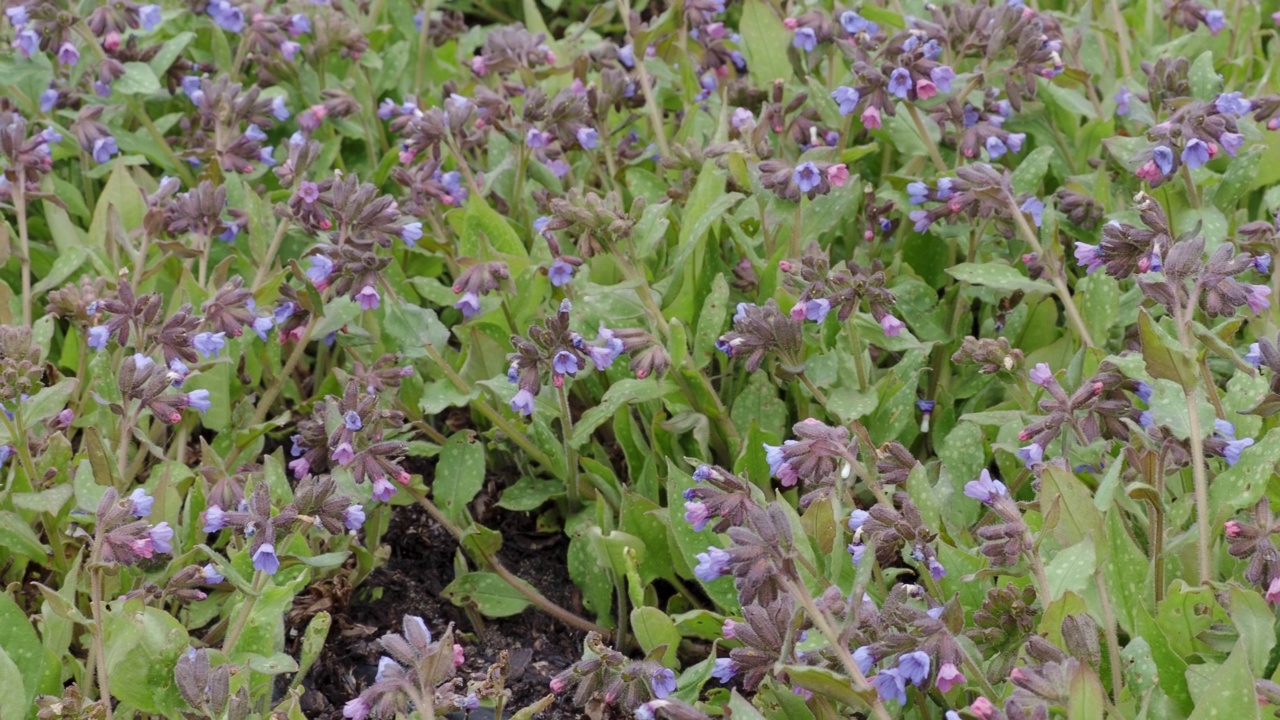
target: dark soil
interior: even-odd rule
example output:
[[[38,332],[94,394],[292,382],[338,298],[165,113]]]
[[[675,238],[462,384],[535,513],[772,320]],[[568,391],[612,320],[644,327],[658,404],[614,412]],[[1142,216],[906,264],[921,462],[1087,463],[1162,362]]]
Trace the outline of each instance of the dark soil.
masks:
[[[482,631],[472,626],[464,612],[439,594],[453,579],[457,544],[449,533],[417,506],[398,507],[383,542],[391,549],[391,558],[352,593],[333,588],[321,602],[333,615],[333,623],[324,650],[305,681],[302,708],[308,717],[320,720],[340,720],[342,705],[372,683],[381,651],[376,639],[387,632],[400,632],[404,615],[420,615],[436,634],[452,622],[465,649],[466,664],[458,670],[462,678],[484,673],[504,649],[510,653],[511,676],[506,686],[511,694],[506,715],[520,709],[547,695],[550,678],[580,658],[584,635],[531,608],[514,617],[485,620]],[[504,533],[504,545],[499,555],[505,566],[563,607],[581,613],[579,593],[568,576],[566,558],[568,540],[563,534],[549,535],[532,533],[532,515],[490,511],[485,524]],[[583,716],[566,698],[562,698],[537,717],[543,720],[564,720]],[[288,637],[296,645],[307,620],[303,606],[312,605],[317,597],[299,597]]]

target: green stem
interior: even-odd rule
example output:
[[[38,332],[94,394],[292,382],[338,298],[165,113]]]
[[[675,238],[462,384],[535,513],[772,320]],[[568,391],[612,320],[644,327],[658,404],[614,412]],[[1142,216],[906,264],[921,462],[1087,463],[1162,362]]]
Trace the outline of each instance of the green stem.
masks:
[[[509,422],[495,409],[482,399],[476,399],[471,402],[471,407],[477,410],[504,433],[537,463],[554,472],[556,466],[548,455],[534,445],[525,434]],[[427,343],[424,347],[428,356],[462,394],[469,395],[473,392],[470,384],[460,377],[431,344]]]
[[[252,586],[253,592],[244,599],[237,614],[224,639],[222,650],[224,654],[229,655],[234,648],[246,625],[254,605],[266,582],[268,575],[261,570],[255,570]]]
[[[12,184],[18,228],[20,252],[22,299],[22,312],[24,325],[30,327],[32,323],[31,263],[28,230],[27,207],[25,190],[26,178],[26,166],[21,163],[17,163],[17,174],[16,183]]]
[[[104,633],[103,610],[103,590],[101,560],[101,539],[96,537],[91,557],[91,609],[93,621],[92,637],[99,697],[105,710],[106,720],[112,720],[112,707],[103,637]]]
[[[1019,231],[1023,238],[1046,266],[1056,291],[1068,317],[1078,336],[1086,346],[1092,348],[1096,346],[1074,303],[1069,290],[1055,260],[1051,258],[1044,252],[1034,231],[1030,226],[1012,195],[1005,194],[1006,204]]]
[[[475,560],[485,565],[540,610],[568,625],[584,632],[596,632],[607,638],[612,634],[608,629],[595,624],[572,613],[551,601],[505,568],[496,556],[487,553],[475,543],[462,543],[464,531],[452,522],[418,489],[411,486],[405,489],[432,518],[458,540],[462,547],[479,555]]]
[[[1113,702],[1118,703],[1123,684],[1120,650],[1116,629],[1116,620],[1114,611],[1110,598],[1104,573],[1100,569],[1096,569],[1094,575],[1103,617],[1104,629],[1108,650]]]
[[[947,174],[948,169],[942,158],[938,148],[928,131],[923,119],[913,104],[909,102],[903,104],[907,109],[919,134],[927,149],[931,160],[939,173]]]
[[[580,489],[578,485],[577,454],[572,444],[573,424],[566,391],[562,383],[556,389],[560,408],[562,443],[566,459],[568,474],[566,485],[570,510],[576,510],[580,505]]]
[[[662,115],[662,110],[656,102],[654,96],[650,77],[647,71],[645,63],[647,53],[645,48],[637,48],[637,55],[635,64],[639,78],[642,95],[645,101],[645,105],[661,155],[665,158],[671,157],[670,147],[667,140]],[[629,0],[620,0],[621,10],[627,37],[633,40],[637,37],[633,32],[631,24],[631,8]]]
[[[1198,536],[1197,551],[1200,583],[1206,583],[1211,580],[1210,533],[1210,510],[1208,498],[1206,464],[1203,446],[1203,435],[1194,388],[1183,388],[1188,414],[1188,422],[1197,524]],[[1186,352],[1195,353],[1198,349],[1191,344],[1190,322],[1198,292],[1193,294],[1187,308],[1175,307],[1180,341]]]
[[[135,96],[131,96],[129,103],[130,108],[135,116],[151,137],[162,150],[187,188],[193,188],[196,183],[195,177],[190,171],[187,165],[179,159],[171,146],[157,127]]]
[[[289,219],[280,219],[266,254],[255,276],[251,289],[256,292],[261,286],[267,276],[271,272],[274,262],[290,224]]]

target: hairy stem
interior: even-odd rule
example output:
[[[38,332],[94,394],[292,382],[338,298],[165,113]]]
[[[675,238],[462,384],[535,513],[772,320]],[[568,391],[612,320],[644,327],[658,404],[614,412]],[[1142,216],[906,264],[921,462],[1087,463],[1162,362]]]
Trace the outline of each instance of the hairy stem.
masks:
[[[1113,701],[1118,703],[1123,683],[1122,672],[1120,660],[1120,649],[1116,629],[1116,620],[1105,577],[1100,569],[1096,569],[1094,575],[1103,617],[1104,631],[1108,649]]]
[[[586,632],[596,632],[607,638],[611,635],[611,631],[576,615],[561,607],[544,596],[504,567],[497,557],[489,554],[474,545],[463,545],[464,549],[473,550],[481,556],[474,559],[485,565],[540,610],[571,627]],[[463,530],[454,524],[420,491],[413,487],[407,487],[407,491],[428,513],[433,519],[443,527],[461,543],[464,536]]]
[[[909,113],[918,132],[928,151],[931,160],[938,172],[944,174],[948,173],[948,168],[943,160],[936,144],[928,132],[927,127],[919,113],[912,103],[904,103]]]
[[[260,570],[255,570],[252,586],[253,592],[244,599],[237,614],[224,639],[222,647],[222,652],[229,655],[243,632],[254,605],[264,586],[268,575]]]
[[[17,175],[16,183],[12,185],[14,204],[18,226],[21,272],[22,304],[22,313],[24,325],[31,327],[32,320],[31,262],[28,229],[27,207],[25,190],[26,180],[25,165],[17,163],[16,171]]]
[[[575,510],[581,505],[580,490],[578,485],[577,454],[572,444],[573,424],[567,393],[564,387],[561,383],[556,389],[560,408],[562,444],[567,464],[568,474],[566,485],[570,509]]]
[[[98,692],[104,707],[106,720],[112,720],[112,707],[104,645],[103,598],[103,589],[101,559],[101,539],[99,535],[95,540],[91,554],[91,609],[93,621],[92,637]]]
[[[1096,346],[1074,303],[1070,292],[1056,262],[1046,255],[1034,231],[1029,224],[1012,196],[1006,195],[1007,206],[1022,237],[1048,268],[1053,284],[1070,322],[1081,340],[1086,346],[1092,348]]]

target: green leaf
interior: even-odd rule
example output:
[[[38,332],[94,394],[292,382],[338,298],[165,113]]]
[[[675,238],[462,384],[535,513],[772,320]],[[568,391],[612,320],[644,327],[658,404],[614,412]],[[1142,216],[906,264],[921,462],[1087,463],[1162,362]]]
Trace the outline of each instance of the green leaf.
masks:
[[[678,667],[677,652],[681,636],[674,622],[660,609],[650,606],[634,608],[630,615],[630,621],[637,641],[646,654],[652,652],[661,646],[665,646],[661,663],[670,668]]]
[[[149,61],[149,67],[157,77],[165,74],[187,46],[196,36],[192,32],[184,31],[166,41]]]
[[[1212,680],[1201,694],[1188,720],[1219,720],[1223,718],[1234,720],[1256,720],[1259,716],[1259,706],[1254,688],[1254,677],[1249,668],[1248,650],[1242,641],[1237,645],[1228,658],[1212,675]]]
[[[1214,527],[1218,526],[1236,511],[1251,507],[1262,497],[1280,459],[1280,428],[1273,428],[1254,445],[1245,449],[1241,454],[1238,462],[1217,475],[1209,485],[1210,505],[1214,513]]]
[[[1052,147],[1042,146],[1035,149],[1022,158],[1011,174],[1011,183],[1015,193],[1023,193],[1034,192],[1040,185],[1049,168],[1049,162],[1055,151]]]
[[[1163,379],[1157,379],[1151,383],[1153,390],[1150,402],[1152,418],[1156,424],[1166,427],[1175,437],[1184,440],[1190,437],[1190,418],[1187,394],[1179,384]],[[1198,416],[1202,438],[1212,432],[1214,411],[1200,386],[1192,386],[1191,396],[1193,403],[1198,409]]]
[[[1051,294],[1053,290],[1052,286],[1045,281],[1033,280],[1007,264],[995,262],[989,263],[962,263],[947,269],[947,273],[958,280],[979,286],[988,287],[1001,292],[1010,293],[1017,291]]]
[[[126,603],[107,615],[104,624],[104,642],[107,667],[110,673],[112,695],[137,709],[148,713],[176,718],[187,707],[176,687],[174,669],[179,656],[188,649],[190,643],[186,630],[176,618],[159,608],[142,606],[138,601]]]
[[[696,368],[701,369],[710,362],[714,351],[714,344],[724,328],[728,313],[729,287],[723,273],[718,273],[713,281],[710,292],[703,302],[697,321],[692,358]]]
[[[598,428],[610,419],[622,406],[659,399],[673,390],[674,386],[666,380],[648,379],[643,380],[628,378],[614,383],[604,394],[597,405],[586,411],[574,425],[570,444],[576,448],[585,443]]]
[[[744,5],[739,28],[743,41],[741,46],[747,60],[748,71],[755,86],[765,86],[778,79],[787,80],[794,74],[787,56],[787,50],[792,40],[792,33],[787,30],[771,5],[763,0],[747,0]]]
[[[638,560],[638,572],[643,583],[647,584],[656,578],[675,579],[675,571],[668,540],[668,531],[667,521],[662,508],[652,501],[633,492],[626,491],[624,497],[620,527],[622,531],[637,537],[644,543],[645,553]]]
[[[730,417],[735,427],[744,432],[750,425],[752,420],[756,421],[761,430],[779,436],[783,436],[788,414],[787,405],[778,395],[778,390],[764,373],[752,373],[748,379],[746,385],[733,401],[730,413]],[[833,402],[837,393],[832,393]],[[872,400],[871,409],[875,408]]]
[[[1067,713],[1067,720],[1103,720],[1106,701],[1102,686],[1093,668],[1084,664],[1078,664],[1071,678],[1068,692]]]
[[[162,88],[156,72],[148,64],[139,62],[128,62],[123,64],[124,72],[112,85],[115,91],[128,95],[149,95],[159,93]]]
[[[475,440],[471,432],[457,432],[447,440],[442,449],[432,485],[432,494],[444,514],[457,525],[469,525],[467,506],[476,496],[484,484],[485,457],[483,444]]]
[[[815,666],[807,666],[787,665],[785,669],[790,680],[796,685],[845,705],[856,708],[867,707],[867,702],[853,690],[849,679],[829,669]]]
[[[73,487],[67,482],[38,492],[13,494],[13,506],[23,510],[45,513],[56,516],[71,498],[74,493]]]
[[[16,687],[5,687],[0,680],[0,690],[8,691],[0,695],[0,708],[5,707],[4,700],[10,700],[19,704],[12,706],[23,709],[19,713],[0,712],[0,716],[18,718],[25,717],[39,688],[39,684],[45,672],[46,654],[36,633],[23,610],[6,594],[0,594],[0,650],[16,670],[8,677],[18,680]],[[8,674],[0,660],[0,679]],[[9,694],[15,690],[17,694]]]
[[[59,253],[53,264],[41,280],[32,286],[32,293],[38,295],[61,285],[82,265],[89,255],[87,248],[79,244]]]
[[[31,697],[24,687],[24,676],[16,664],[4,649],[0,646],[0,717],[9,718],[23,718],[28,716],[32,708]]]
[[[1080,313],[1092,337],[1101,343],[1105,340],[1116,321],[1120,306],[1120,291],[1119,284],[1115,279],[1104,273],[1094,273],[1081,279],[1076,285],[1073,297],[1079,308]]]
[[[1171,381],[1184,388],[1194,387],[1198,378],[1194,365],[1194,360],[1179,343],[1167,334],[1150,316],[1144,307],[1139,313],[1139,336],[1148,373],[1153,377]]]
[[[1118,623],[1126,632],[1133,634],[1137,632],[1137,614],[1142,608],[1150,609],[1154,607],[1153,573],[1149,560],[1130,535],[1125,523],[1122,509],[1113,505],[1107,513],[1105,542],[1109,545],[1099,561],[1115,609]],[[1103,538],[1098,538],[1099,543],[1103,543]]]
[[[1041,477],[1040,509],[1043,516],[1047,517],[1056,512],[1060,520],[1053,529],[1054,535],[1063,546],[1070,546],[1079,543],[1095,531],[1102,530],[1102,516],[1094,505],[1091,493],[1072,472],[1052,465],[1045,465]]]
[[[1188,77],[1193,97],[1202,101],[1212,100],[1222,89],[1222,78],[1214,68],[1213,51],[1206,50],[1196,58],[1189,69]]]
[[[459,606],[470,605],[488,617],[508,617],[522,612],[529,604],[528,600],[514,588],[497,575],[489,572],[471,572],[457,577],[440,594]]]
[[[491,208],[483,198],[472,195],[468,202],[465,221],[461,237],[458,244],[459,255],[477,258],[487,257],[488,253],[484,252],[485,243],[495,251],[515,259],[528,261],[528,253],[519,236],[504,217]],[[525,266],[523,262],[512,266],[513,277]]]
[[[1051,595],[1050,601],[1063,597],[1069,591],[1079,594],[1091,585],[1096,565],[1095,549],[1091,539],[1087,538],[1078,543],[1058,552],[1045,568],[1045,573]]]
[[[1244,195],[1249,189],[1258,172],[1262,160],[1263,148],[1255,146],[1231,161],[1213,195],[1213,204],[1224,213],[1231,213]]]
[[[298,663],[290,656],[284,653],[277,653],[270,656],[265,656],[254,654],[250,654],[247,659],[249,667],[256,672],[271,676],[297,672],[299,668]]]
[[[512,511],[525,512],[536,510],[549,500],[564,495],[566,490],[563,482],[559,480],[540,480],[528,477],[523,477],[514,484],[504,490],[497,504],[498,506]]]
[[[443,350],[449,343],[449,329],[440,322],[434,310],[407,303],[393,303],[388,305],[383,324],[385,337],[395,341],[396,349],[405,356],[413,358],[426,356],[424,345],[430,344],[438,350]]]
[[[1259,592],[1233,584],[1229,587],[1230,595],[1229,615],[1239,634],[1241,645],[1246,652],[1254,676],[1262,677],[1266,671],[1271,653],[1277,642],[1276,631],[1276,619],[1274,611]]]
[[[24,520],[17,514],[9,511],[0,511],[0,547],[4,548],[6,552],[27,558],[41,565],[48,565],[48,548],[41,543],[38,536]]]

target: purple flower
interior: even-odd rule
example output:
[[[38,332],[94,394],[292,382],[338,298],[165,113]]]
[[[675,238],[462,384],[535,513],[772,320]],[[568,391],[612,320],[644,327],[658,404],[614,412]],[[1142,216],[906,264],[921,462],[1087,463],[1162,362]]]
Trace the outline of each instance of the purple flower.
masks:
[[[460,310],[465,318],[469,318],[479,313],[481,309],[479,296],[473,292],[465,292],[453,306],[456,309]]]
[[[215,533],[226,527],[225,520],[225,512],[218,505],[210,505],[203,514],[203,532],[208,533]]]
[[[548,277],[551,283],[555,287],[561,287],[571,282],[574,274],[574,266],[562,259],[557,258],[552,264],[548,272]]]
[[[711,582],[725,574],[728,570],[728,563],[731,558],[729,553],[717,547],[708,547],[707,552],[695,554],[699,562],[694,570],[695,576],[703,582]]]
[[[848,544],[847,549],[851,556],[852,565],[856,567],[860,566],[860,563],[866,549],[866,545],[860,542]]]
[[[252,563],[255,570],[264,572],[269,575],[274,575],[279,569],[280,565],[273,543],[263,543],[253,554],[252,559]]]
[[[906,99],[912,87],[912,84],[910,72],[905,68],[900,67],[893,70],[890,77],[887,88],[888,92],[902,99]]]
[[[865,31],[869,34],[875,34],[878,30],[877,24],[867,20],[854,11],[845,11],[840,16],[840,22],[843,29],[850,35]]]
[[[1006,144],[999,138],[995,136],[989,136],[985,142],[985,146],[989,155],[990,159],[994,160],[1009,152]]]
[[[1122,84],[1114,96],[1114,99],[1117,104],[1116,115],[1121,116],[1126,116],[1131,112],[1130,103],[1133,96],[1132,92],[1128,89],[1127,85]]]
[[[603,346],[589,346],[586,350],[588,356],[595,366],[598,371],[602,371],[610,367],[623,350],[623,346],[622,341],[616,338],[609,338]]]
[[[194,336],[192,343],[193,347],[205,358],[214,357],[219,357],[220,351],[226,347],[225,332],[212,333],[210,332],[203,332]]]
[[[964,492],[966,496],[988,505],[993,504],[997,497],[1008,495],[1006,487],[1002,482],[992,479],[988,470],[983,469],[978,480],[968,482],[965,486]]]
[[[922,399],[916,401],[916,406],[922,413],[927,414],[932,413],[936,406],[936,402],[932,400],[926,400]]]
[[[935,582],[940,580],[947,575],[947,569],[938,561],[936,557],[930,557],[928,560],[927,565],[929,572]]]
[[[1233,92],[1229,93],[1222,93],[1214,100],[1214,106],[1219,113],[1237,116],[1245,115],[1251,111],[1252,105],[1250,101],[1244,98],[1241,92]]]
[[[205,389],[196,389],[187,394],[187,402],[188,406],[193,408],[203,414],[211,408],[210,390]]]
[[[1046,363],[1037,363],[1029,373],[1029,379],[1034,383],[1043,387],[1048,387],[1053,380],[1053,374],[1050,366]]]
[[[344,427],[348,430],[353,432],[361,430],[363,425],[360,415],[355,411],[347,411],[344,416]]]
[[[29,58],[36,54],[39,50],[39,35],[34,29],[26,28],[17,33],[16,38],[13,43],[13,47],[19,51],[25,58]]]
[[[627,68],[632,68],[635,64],[634,44],[628,43],[620,48],[619,48],[617,56],[622,65]]]
[[[534,128],[530,128],[526,135],[526,145],[530,148],[537,149],[544,148],[551,142],[551,137],[546,133]]]
[[[208,563],[201,568],[201,573],[204,584],[215,585],[220,584],[225,581],[225,577],[218,571],[215,565]]]
[[[29,21],[29,15],[26,6],[17,5],[6,8],[5,13],[10,22],[15,29],[22,29]]]
[[[89,329],[87,343],[90,348],[99,351],[105,349],[110,337],[110,329],[106,326],[96,326]]]
[[[737,107],[731,115],[731,124],[734,129],[741,130],[747,125],[755,122],[755,118],[752,112],[745,108]]]
[[[554,372],[563,375],[575,375],[580,370],[578,357],[572,353],[562,350],[556,353],[552,360],[552,365]]]
[[[80,53],[73,43],[65,42],[59,48],[57,54],[57,59],[60,64],[68,66],[75,66],[78,62],[80,58]]]
[[[277,96],[272,99],[270,108],[273,115],[277,120],[282,121],[287,120],[290,116],[290,111],[288,110],[284,96]]]
[[[1269,253],[1265,253],[1254,258],[1252,263],[1254,268],[1260,273],[1265,274],[1269,272],[1271,264],[1271,256]]]
[[[1036,442],[1026,447],[1019,449],[1016,454],[1019,458],[1023,460],[1026,468],[1031,469],[1033,465],[1043,462],[1044,448]]]
[[[386,502],[399,491],[394,486],[384,475],[374,479],[372,485],[372,496],[373,500],[381,502]]]
[[[673,670],[666,668],[662,668],[654,673],[650,680],[650,687],[653,692],[654,696],[660,699],[665,698],[675,691],[677,687],[676,679]]]
[[[305,14],[298,13],[291,16],[287,27],[287,31],[292,37],[297,37],[303,34],[311,32],[312,28],[309,18]]]
[[[1030,197],[1021,204],[1019,209],[1023,212],[1031,215],[1036,227],[1041,227],[1043,218],[1043,213],[1045,206],[1043,202],[1034,197]]]
[[[884,670],[870,680],[875,688],[879,697],[883,701],[895,700],[905,706],[907,701],[906,690],[906,681],[896,669]]]
[[[208,6],[206,11],[216,25],[224,30],[234,33],[240,33],[244,27],[244,15],[242,11],[227,0],[212,0]]]
[[[831,309],[831,304],[827,299],[821,298],[806,301],[803,305],[803,311],[804,319],[821,324]]]
[[[59,98],[59,92],[55,89],[51,87],[41,93],[39,97],[40,111],[43,113],[50,113],[54,108]]]
[[[710,518],[707,506],[703,502],[687,501],[684,503],[685,511],[684,520],[690,524],[695,532],[701,532],[706,526]]]
[[[120,151],[115,140],[112,136],[108,135],[97,139],[93,141],[91,155],[95,163],[102,164],[106,163],[115,155]]]
[[[162,21],[162,11],[160,6],[155,4],[150,4],[139,7],[138,14],[139,19],[142,24],[144,31],[149,32],[154,31]]]
[[[848,524],[850,531],[856,532],[861,528],[870,517],[870,515],[866,510],[856,509],[851,512]]]
[[[930,656],[922,651],[914,651],[901,655],[898,659],[897,670],[905,680],[918,686],[929,677],[930,663]]]
[[[149,529],[147,534],[156,552],[160,553],[169,554],[173,552],[172,540],[174,536],[174,532],[167,522],[162,522]]]
[[[1011,153],[1016,153],[1020,152],[1025,141],[1026,137],[1025,133],[1010,133],[1003,140]]]
[[[131,513],[134,517],[143,518],[150,516],[154,502],[154,498],[147,493],[145,489],[137,488],[128,496],[131,506]]]
[[[880,323],[882,330],[887,337],[897,337],[906,326],[903,322],[892,315],[886,314],[880,319]]]
[[[355,455],[352,445],[348,442],[342,442],[331,452],[331,459],[336,463],[340,465],[347,465],[354,459]]]
[[[353,298],[360,306],[362,309],[367,311],[377,309],[380,304],[380,295],[372,285],[365,285]]]
[[[1234,424],[1226,420],[1219,418],[1215,418],[1214,421],[1215,432],[1230,440],[1235,440],[1235,428]]]
[[[307,277],[318,287],[322,287],[326,282],[332,273],[334,268],[333,262],[326,256],[321,254],[310,256],[311,265],[306,272]]]
[[[1248,353],[1244,356],[1244,360],[1254,366],[1256,368],[1261,366],[1263,358],[1261,354],[1259,342],[1250,344]]]
[[[809,192],[821,184],[822,174],[812,162],[804,162],[795,169],[793,175],[793,180],[801,192],[805,193]]]
[[[701,464],[695,470],[692,476],[695,482],[704,482],[712,477],[712,469],[709,465]]]
[[[850,115],[855,111],[856,107],[860,100],[860,95],[856,89],[848,86],[840,86],[829,95],[837,102],[840,115]]]
[[[853,652],[852,656],[855,663],[864,675],[868,674],[874,666],[875,659],[869,647],[865,646],[860,646]]]
[[[1223,10],[1210,10],[1205,13],[1204,20],[1205,25],[1214,36],[1223,30],[1226,26],[1225,16]]]
[[[955,686],[965,682],[966,678],[953,663],[944,663],[939,667],[935,684],[939,691],[943,693],[947,693]],[[952,713],[948,713],[948,720],[950,715]]]
[[[805,52],[813,52],[817,44],[817,39],[815,31],[812,28],[804,27],[795,28],[792,46]]]
[[[711,676],[722,684],[727,684],[731,682],[737,671],[733,660],[729,658],[718,658],[714,661]]]
[[[515,395],[510,403],[511,410],[529,417],[532,414],[534,409],[534,396],[529,390],[521,388]]]
[[[571,167],[568,162],[561,158],[557,158],[546,163],[547,168],[558,178],[563,178],[569,171]]]
[[[344,524],[347,529],[351,531],[358,531],[363,525],[366,519],[366,515],[361,504],[353,504],[347,508],[344,514]]]
[[[952,91],[952,81],[956,78],[956,74],[951,67],[945,65],[941,65],[930,70],[930,78],[937,88],[938,91],[946,93]]]
[[[1172,173],[1174,169],[1174,157],[1171,149],[1164,145],[1160,145],[1152,150],[1152,159],[1155,163],[1163,175],[1168,175]]]
[[[265,317],[256,317],[251,324],[251,327],[260,340],[267,341],[268,334],[274,325],[273,317],[267,316]]]
[[[599,132],[593,128],[587,127],[580,127],[575,134],[577,140],[581,147],[587,150],[593,150],[598,146],[599,138]]]
[[[348,720],[367,720],[372,709],[369,703],[361,697],[356,697],[344,704],[342,715]]]
[[[910,204],[914,205],[918,205],[922,204],[928,200],[930,189],[926,183],[919,181],[913,181],[907,185],[907,189]]]
[[[1197,138],[1193,138],[1187,142],[1181,156],[1181,161],[1193,169],[1198,168],[1210,160],[1210,155],[1208,145],[1203,141]]]
[[[1246,301],[1251,310],[1256,314],[1260,314],[1270,307],[1269,295],[1271,294],[1271,288],[1265,285],[1257,284],[1247,285],[1247,290]]]
[[[1086,273],[1091,273],[1105,266],[1105,261],[1098,255],[1098,246],[1080,242],[1076,242],[1073,254],[1079,263],[1086,267]]]
[[[1234,466],[1240,459],[1241,453],[1247,448],[1253,445],[1255,441],[1251,438],[1246,438],[1239,440],[1229,441],[1223,451],[1223,454],[1228,466]]]
[[[1219,141],[1224,151],[1231,157],[1235,157],[1240,149],[1244,144],[1244,136],[1238,133],[1224,132],[1219,137]]]

